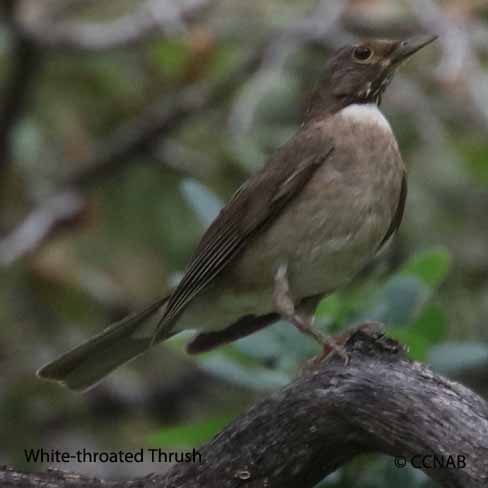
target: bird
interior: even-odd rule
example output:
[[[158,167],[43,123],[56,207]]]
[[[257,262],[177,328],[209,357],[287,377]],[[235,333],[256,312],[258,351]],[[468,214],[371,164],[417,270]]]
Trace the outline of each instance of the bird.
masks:
[[[392,128],[380,109],[382,97],[398,67],[415,53],[435,40],[436,36],[421,35],[405,40],[367,39],[341,47],[330,56],[325,65],[323,74],[310,95],[296,133],[272,154],[263,167],[252,175],[240,186],[203,235],[185,270],[181,281],[167,296],[156,301],[141,311],[122,319],[38,370],[37,377],[58,382],[74,391],[85,391],[96,384],[112,371],[183,330],[195,330],[196,334],[185,347],[189,355],[204,352],[257,332],[283,318],[321,344],[323,349],[347,358],[344,349],[314,326],[314,313],[321,300],[348,283],[368,264],[396,233],[402,220],[407,192],[407,172]]]

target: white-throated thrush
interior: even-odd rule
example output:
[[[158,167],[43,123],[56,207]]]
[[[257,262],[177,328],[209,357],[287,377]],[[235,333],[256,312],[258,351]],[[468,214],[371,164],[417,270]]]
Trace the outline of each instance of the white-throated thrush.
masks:
[[[290,140],[275,152],[262,169],[248,179],[237,191],[204,234],[179,284],[170,294],[139,313],[123,319],[39,370],[39,377],[60,382],[72,389],[83,390],[93,385],[114,369],[182,330],[195,329],[199,332],[187,346],[188,353],[198,353],[246,336],[282,318],[287,319],[303,332],[314,337],[330,349],[331,345],[312,325],[315,308],[321,299],[349,281],[366,265],[397,230],[401,222],[407,190],[406,171],[392,129],[378,107],[383,93],[400,63],[436,38],[424,37],[406,41],[372,40],[339,49],[328,61],[324,76],[312,94],[300,128]],[[332,348],[340,353],[340,348],[332,343]]]

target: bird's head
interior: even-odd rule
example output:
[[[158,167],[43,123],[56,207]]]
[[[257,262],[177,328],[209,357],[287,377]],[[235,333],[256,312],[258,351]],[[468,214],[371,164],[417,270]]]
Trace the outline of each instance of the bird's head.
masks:
[[[319,108],[334,111],[353,103],[380,103],[382,94],[390,83],[397,67],[419,50],[435,40],[437,36],[423,36],[405,40],[388,40],[380,39],[370,40],[342,47],[330,58],[327,64],[324,76],[316,91],[315,103],[323,106]],[[313,99],[309,109],[315,111]]]

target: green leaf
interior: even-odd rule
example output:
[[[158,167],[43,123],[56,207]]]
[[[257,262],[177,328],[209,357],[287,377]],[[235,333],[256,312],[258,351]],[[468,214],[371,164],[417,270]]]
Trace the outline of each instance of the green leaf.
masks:
[[[387,335],[407,346],[408,348],[409,357],[418,361],[424,361],[428,356],[430,345],[424,336],[423,337],[410,328],[391,327],[387,329]]]
[[[174,80],[181,78],[189,60],[190,54],[190,49],[188,43],[180,39],[172,39],[154,43],[151,47],[150,52],[150,59],[158,66],[159,66],[167,77]]]
[[[366,286],[356,289],[340,290],[328,296],[320,302],[316,312],[316,317],[319,323],[325,326],[329,332],[334,332],[341,329],[341,324],[349,322],[352,318],[356,319],[360,312],[367,304],[366,298],[369,294]]]
[[[245,55],[245,51],[240,43],[227,42],[217,45],[211,62],[210,71],[207,77],[212,80],[218,80],[224,77],[242,60]]]
[[[424,282],[415,276],[401,275],[392,276],[378,292],[374,298],[373,303],[367,310],[359,314],[356,321],[375,320],[382,322],[388,325],[407,325],[414,319],[431,295],[431,290],[426,286]]]
[[[478,136],[472,136],[470,131],[470,136],[469,136],[457,141],[457,148],[463,156],[465,164],[467,165],[468,169],[477,182],[488,183],[488,145],[485,140]],[[453,142],[454,142],[459,138],[452,138]]]
[[[432,348],[429,354],[429,362],[435,370],[445,374],[449,374],[461,370],[488,366],[488,345],[480,342],[446,342]]]
[[[316,311],[316,316],[327,321],[335,321],[343,312],[344,306],[344,302],[340,298],[339,294],[335,293],[330,295],[320,302]]]
[[[216,217],[223,206],[223,202],[205,186],[195,180],[188,178],[183,181],[181,185],[181,191],[183,196],[194,211],[204,227],[208,227]]]
[[[431,348],[446,338],[448,330],[446,317],[441,307],[436,304],[428,304],[422,311],[415,322],[407,328],[390,327],[386,334],[409,347],[409,356],[414,359],[420,361],[427,361]]]
[[[400,271],[400,275],[413,275],[419,278],[427,285],[432,288],[435,288],[440,285],[447,275],[451,262],[450,253],[444,248],[436,247],[423,252],[419,253],[412,258],[404,265]]]
[[[209,354],[199,356],[198,365],[210,373],[234,384],[236,384],[259,391],[269,391],[284,386],[289,383],[290,378],[285,372],[272,370],[263,367],[255,366],[247,366],[238,362],[235,358],[229,357],[222,349]]]
[[[235,349],[248,357],[256,359],[261,361],[265,361],[271,358],[278,356],[282,353],[282,345],[279,336],[270,326],[265,329],[236,341],[232,343],[232,349]]]
[[[377,320],[389,325],[408,325],[420,319],[419,315],[435,290],[445,278],[448,272],[450,264],[450,257],[447,251],[441,248],[433,248],[416,255],[407,262],[396,275],[392,276],[376,294],[373,299],[373,305],[360,314],[357,320]],[[430,310],[429,315],[422,317],[423,322],[419,322],[419,329],[429,324],[433,327],[431,333],[434,337],[428,343],[436,342],[435,337],[441,336],[445,322],[438,308],[436,311]],[[424,338],[429,338],[421,333]]]
[[[197,446],[209,440],[231,421],[235,417],[232,415],[224,415],[203,421],[188,424],[188,423],[176,426],[166,428],[157,433],[152,434],[147,437],[147,441],[150,445],[164,447],[172,447],[176,446],[189,447]]]
[[[446,339],[448,332],[447,318],[443,309],[437,304],[427,304],[414,324],[413,323],[412,330],[427,340],[428,344],[433,345]]]

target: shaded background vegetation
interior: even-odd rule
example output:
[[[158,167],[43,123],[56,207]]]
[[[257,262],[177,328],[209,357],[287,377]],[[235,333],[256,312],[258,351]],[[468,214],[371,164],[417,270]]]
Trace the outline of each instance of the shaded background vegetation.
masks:
[[[24,447],[113,450],[157,446],[175,449],[197,446],[264,393],[288,382],[317,347],[284,323],[225,348],[193,359],[184,355],[181,336],[122,369],[87,394],[80,396],[34,378],[36,368],[116,319],[166,293],[178,279],[200,235],[226,199],[297,127],[307,91],[311,89],[332,49],[363,36],[403,37],[424,31],[437,33],[441,39],[402,69],[383,99],[383,108],[396,133],[410,172],[409,193],[404,223],[394,244],[349,288],[321,303],[318,323],[330,333],[366,318],[386,321],[390,334],[409,344],[412,356],[488,395],[488,216],[488,8],[485,1],[386,1],[376,0],[324,1],[246,0],[121,0],[117,2],[82,0],[3,0],[1,10],[0,43],[0,303],[0,462],[34,470],[41,466],[25,463]],[[395,469],[391,459],[367,456],[327,478],[324,487],[430,486],[419,471]],[[166,469],[160,465],[69,464],[59,467],[106,476],[128,476]]]

